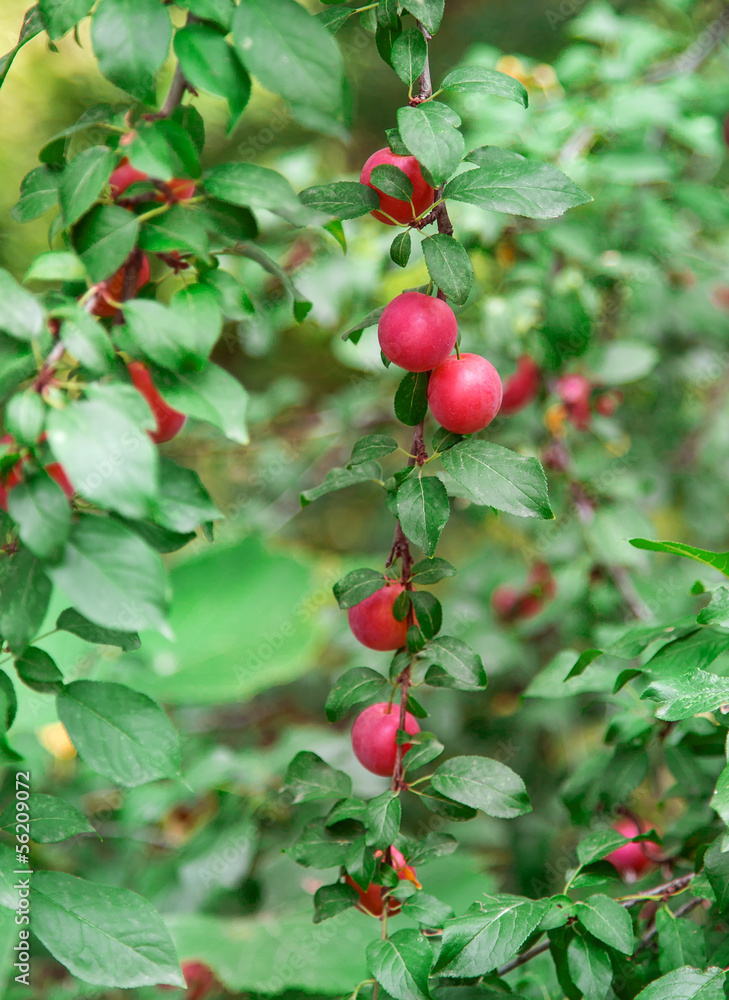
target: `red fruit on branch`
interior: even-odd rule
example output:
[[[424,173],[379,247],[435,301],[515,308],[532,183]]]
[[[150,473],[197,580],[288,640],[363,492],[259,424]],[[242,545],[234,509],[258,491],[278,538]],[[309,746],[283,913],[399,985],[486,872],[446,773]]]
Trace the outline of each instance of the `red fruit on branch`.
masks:
[[[399,900],[387,898],[383,900],[383,895],[387,890],[382,885],[370,884],[364,891],[349,875],[345,875],[345,882],[357,891],[359,900],[355,907],[371,916],[382,917],[386,904],[388,917],[400,912],[402,904]],[[418,889],[422,888],[417,878],[414,868],[408,865],[402,853],[396,847],[390,846],[391,867],[397,872],[399,879],[412,881]],[[377,851],[374,857],[379,858],[384,856],[384,851]]]
[[[409,371],[416,372],[428,371],[446,359],[451,354],[457,339],[457,321],[452,309],[443,300],[415,291],[408,291],[399,295],[385,307],[378,324],[378,339],[382,351],[391,362]]]
[[[135,183],[147,181],[149,178],[148,174],[138,170],[132,166],[127,157],[123,157],[116,169],[112,173],[109,180],[112,196],[116,199]]]
[[[566,410],[567,419],[579,430],[586,430],[589,426],[591,415],[590,399],[592,388],[590,381],[584,376],[580,374],[567,374],[559,377],[556,381],[556,391],[563,402]]]
[[[118,309],[115,303],[120,302],[123,293],[128,264],[124,264],[114,274],[99,285],[97,291],[97,300],[91,311],[94,315],[102,317],[113,317]],[[150,265],[147,256],[143,254],[137,279],[135,292],[139,290],[150,281]]]
[[[388,225],[399,223],[406,225],[411,223],[432,205],[435,197],[435,191],[424,178],[419,164],[415,157],[395,154],[388,148],[383,148],[372,154],[363,166],[359,181],[378,192],[380,200],[380,210],[374,210],[369,214]],[[370,183],[370,176],[374,168],[383,164],[390,164],[401,170],[410,180],[413,186],[413,193],[410,201],[382,193],[374,184]]]
[[[428,403],[434,418],[447,430],[461,434],[470,434],[482,430],[492,421],[499,411],[502,399],[502,383],[497,371],[488,360],[479,355],[464,352],[460,357],[450,357],[433,369],[428,386]]]
[[[164,401],[153,381],[150,371],[144,363],[139,361],[133,361],[127,365],[133,384],[150,406],[157,423],[156,431],[147,432],[154,443],[164,443],[175,437],[181,431],[186,419],[185,415],[171,407]]]
[[[173,204],[188,201],[196,195],[196,186],[195,182],[190,180],[177,178],[173,178],[161,184],[161,189],[157,195],[157,201]]]
[[[399,727],[400,709],[398,705],[381,702],[368,707],[358,716],[353,725],[351,736],[354,753],[359,762],[372,773],[382,776],[391,776],[394,770],[397,752],[396,734]],[[420,732],[420,725],[411,713],[406,712],[404,729],[410,736]],[[410,748],[411,744],[403,744],[403,755]]]
[[[656,865],[655,855],[661,850],[659,845],[651,841],[628,843],[618,848],[606,856],[605,860],[612,864],[626,882],[633,882],[648,870]],[[650,828],[644,823],[639,824],[633,819],[627,817],[613,824],[613,828],[625,837],[631,838],[646,832]]]
[[[510,415],[520,411],[532,402],[538,393],[541,381],[541,372],[534,359],[527,355],[522,355],[517,361],[517,367],[515,373],[505,380],[503,387],[503,396],[499,415]]]
[[[348,610],[349,625],[355,637],[364,645],[371,649],[382,651],[396,650],[405,645],[408,627],[407,618],[400,621],[396,619],[393,613],[393,605],[404,588],[402,584],[392,582]]]

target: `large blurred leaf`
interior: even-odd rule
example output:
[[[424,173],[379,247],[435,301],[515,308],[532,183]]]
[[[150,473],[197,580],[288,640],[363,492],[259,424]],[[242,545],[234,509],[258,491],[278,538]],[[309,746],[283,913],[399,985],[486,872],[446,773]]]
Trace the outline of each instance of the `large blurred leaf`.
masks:
[[[102,73],[113,83],[143,102],[153,102],[155,95],[155,76],[167,54],[172,30],[168,9],[156,0],[101,0],[93,18],[91,35],[94,49]]]

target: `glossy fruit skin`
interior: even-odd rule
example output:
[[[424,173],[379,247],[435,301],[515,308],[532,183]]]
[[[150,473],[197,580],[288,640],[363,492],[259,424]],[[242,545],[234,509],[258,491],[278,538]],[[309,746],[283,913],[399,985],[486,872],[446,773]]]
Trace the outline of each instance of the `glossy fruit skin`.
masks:
[[[398,222],[406,225],[412,222],[432,205],[435,197],[435,191],[424,178],[419,164],[415,157],[397,155],[387,147],[374,152],[364,164],[360,176],[360,182],[373,188],[379,194],[381,211],[375,210],[369,214],[388,225],[394,225]],[[381,164],[390,164],[403,171],[413,184],[412,205],[407,201],[381,193],[370,181],[370,176],[373,169]]]
[[[97,300],[92,310],[93,314],[102,317],[113,317],[118,308],[112,303],[119,302],[123,292],[127,265],[125,264],[115,272],[112,276],[101,283]],[[138,274],[136,292],[150,281],[150,265],[147,256],[143,254]]]
[[[379,590],[358,604],[348,610],[348,621],[355,638],[368,648],[380,651],[393,651],[405,645],[408,627],[407,620],[398,621],[394,616],[392,609],[395,601],[404,588],[402,584],[392,583]]]
[[[454,355],[435,367],[431,375],[428,387],[428,403],[434,418],[447,430],[461,434],[470,434],[482,430],[492,421],[499,411],[502,399],[502,383],[497,371],[488,360],[479,355],[463,352],[459,359]]]
[[[133,361],[128,364],[128,368],[133,384],[150,406],[157,423],[156,431],[148,431],[150,438],[156,443],[164,443],[174,438],[181,431],[186,419],[185,415],[169,406],[164,400],[154,384],[150,371],[144,363],[139,361]]]
[[[641,842],[625,844],[606,856],[605,860],[612,864],[626,882],[633,882],[657,863],[651,857],[652,852],[660,852],[660,846],[650,840]],[[616,831],[626,837],[635,837],[649,828],[644,824],[639,825],[636,821],[626,817],[612,825]]]
[[[358,892],[359,901],[356,906],[360,911],[379,918],[383,915],[386,903],[388,917],[400,912],[402,905],[401,901],[389,898],[384,902],[382,897],[385,891],[385,887],[372,883],[364,890],[347,874],[344,881]],[[399,879],[412,881],[418,889],[422,888],[417,878],[414,868],[407,865],[406,860],[400,851],[392,845],[390,851],[393,870],[397,871]],[[385,852],[378,850],[375,854],[376,859],[382,857]]]
[[[447,359],[453,350],[457,337],[457,321],[452,309],[442,300],[414,290],[399,295],[385,307],[378,324],[378,339],[382,351],[391,362],[409,371],[416,372],[428,371]]]
[[[399,705],[382,702],[367,707],[356,719],[353,726],[351,736],[354,753],[360,763],[371,772],[380,776],[391,776],[394,770],[397,750],[396,735],[399,725],[400,709]],[[406,712],[404,730],[412,736],[420,731],[420,725],[411,713]],[[403,755],[410,748],[410,744],[403,744]]]
[[[591,418],[591,410],[590,399],[592,388],[590,381],[584,376],[580,374],[569,374],[559,377],[556,381],[556,389],[565,406],[568,420],[579,430],[588,430]]]
[[[516,371],[513,375],[506,379],[503,385],[503,394],[500,415],[510,415],[520,411],[532,402],[538,393],[541,381],[541,374],[538,364],[528,355],[523,355],[518,358]]]
[[[132,166],[127,157],[123,157],[116,169],[112,173],[109,179],[112,195],[115,199],[122,195],[132,184],[146,181],[149,179],[148,175]]]

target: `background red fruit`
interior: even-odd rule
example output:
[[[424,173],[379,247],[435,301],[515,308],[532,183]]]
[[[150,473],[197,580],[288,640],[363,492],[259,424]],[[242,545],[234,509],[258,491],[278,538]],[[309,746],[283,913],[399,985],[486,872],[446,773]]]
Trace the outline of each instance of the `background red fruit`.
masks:
[[[399,726],[400,705],[383,702],[369,706],[356,718],[351,734],[353,750],[360,763],[373,773],[382,776],[391,776],[394,770],[397,749],[396,734]],[[404,730],[412,735],[421,731],[419,724],[411,713],[406,712]],[[403,747],[403,755],[411,746],[406,743]]]
[[[394,616],[392,609],[395,601],[404,588],[402,584],[394,583],[388,585],[348,610],[348,619],[350,628],[357,639],[368,648],[380,651],[396,650],[405,645],[408,627],[407,620],[398,621]]]
[[[623,878],[629,882],[634,881],[656,864],[651,855],[660,851],[660,846],[650,840],[641,842],[626,844],[607,855],[605,859],[612,864]],[[634,837],[647,830],[648,826],[644,824],[639,825],[634,819],[626,818],[615,823],[613,827],[616,831],[626,837]]]
[[[584,376],[579,374],[570,374],[559,377],[556,382],[557,393],[565,405],[567,417],[574,426],[581,430],[587,429],[590,423],[591,413],[590,399],[592,388],[590,381]]]
[[[100,285],[98,299],[92,311],[94,315],[102,317],[113,317],[118,309],[113,303],[119,302],[123,293],[127,265],[123,265],[117,272]],[[150,281],[150,265],[147,256],[143,254],[136,285],[136,292]]]
[[[535,361],[528,355],[522,355],[517,361],[517,367],[515,373],[505,380],[503,387],[503,396],[500,411],[500,415],[510,415],[519,411],[532,402],[538,393],[541,381],[541,372]]]
[[[482,430],[492,421],[498,412],[502,401],[502,383],[497,371],[488,360],[479,355],[464,352],[460,357],[450,357],[433,369],[428,386],[428,402],[433,416],[445,429],[455,433],[468,434]]]
[[[196,193],[196,187],[195,182],[187,179],[174,178],[164,184],[164,189],[159,192],[157,196],[158,201],[175,203],[187,201],[194,197]]]
[[[128,368],[133,384],[148,403],[155,417],[157,424],[156,431],[148,432],[151,439],[156,443],[164,443],[175,437],[181,431],[186,419],[185,415],[169,406],[164,400],[154,384],[150,371],[143,362],[133,361],[128,364]]]
[[[409,371],[417,372],[428,371],[446,359],[451,354],[457,339],[457,321],[452,309],[443,300],[415,291],[409,291],[399,295],[385,307],[378,324],[378,339],[382,351],[391,362]]]
[[[623,399],[622,393],[614,391],[608,391],[598,394],[594,401],[594,410],[601,415],[608,417],[614,415]]]
[[[209,995],[216,984],[215,976],[211,969],[203,962],[190,960],[181,962],[181,968],[187,987],[187,992],[184,1000],[202,1000]],[[166,991],[178,988],[168,985],[160,985],[158,989]]]
[[[120,162],[116,169],[112,172],[109,181],[113,198],[117,198],[127,190],[132,184],[142,182],[149,179],[147,174],[134,168],[126,156]]]
[[[429,185],[423,176],[419,163],[413,156],[402,156],[395,154],[388,148],[383,148],[372,154],[363,166],[360,177],[360,182],[369,186],[378,191],[381,211],[375,210],[371,212],[374,217],[388,225],[393,225],[397,222],[407,225],[432,205],[435,197],[434,189]],[[390,164],[403,171],[413,184],[412,203],[379,192],[377,188],[369,182],[372,170],[380,164]]]

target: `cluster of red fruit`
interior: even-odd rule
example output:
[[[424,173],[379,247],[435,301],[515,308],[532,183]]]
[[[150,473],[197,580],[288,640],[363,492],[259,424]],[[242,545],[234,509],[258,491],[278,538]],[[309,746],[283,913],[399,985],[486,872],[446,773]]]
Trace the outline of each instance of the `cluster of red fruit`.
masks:
[[[505,624],[533,617],[541,611],[545,602],[553,598],[556,591],[556,585],[548,565],[541,562],[535,565],[530,572],[524,587],[520,589],[504,584],[495,588],[491,596],[491,606],[497,618]]]
[[[573,424],[578,430],[588,430],[593,410],[603,416],[613,416],[622,399],[621,393],[610,390],[598,393],[593,399],[594,385],[585,375],[575,373],[561,376],[555,382],[556,392],[561,401],[548,419],[548,423],[560,426],[566,420]]]

